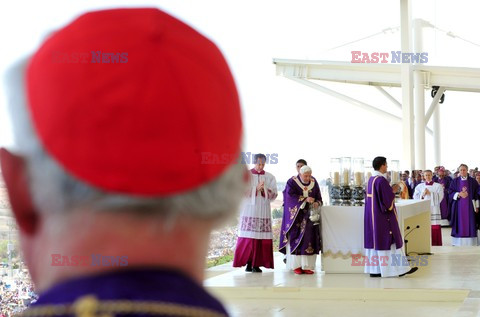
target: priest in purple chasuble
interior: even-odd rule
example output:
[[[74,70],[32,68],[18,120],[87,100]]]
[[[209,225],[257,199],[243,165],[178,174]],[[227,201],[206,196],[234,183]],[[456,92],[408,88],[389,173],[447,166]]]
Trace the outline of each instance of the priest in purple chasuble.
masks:
[[[444,190],[442,186],[438,183],[434,182],[432,178],[433,174],[431,170],[425,170],[424,172],[425,182],[420,184],[416,187],[413,199],[428,200],[430,201],[431,219],[431,240],[432,246],[442,246],[442,240],[441,225],[444,224],[445,220],[442,220],[440,209],[440,203],[444,197]]]
[[[468,166],[462,163],[459,168],[459,177],[453,179],[450,185],[450,191],[449,198],[451,206],[450,223],[452,227],[452,231],[451,233],[453,246],[474,246],[479,245],[478,236],[477,238],[476,214],[479,210],[479,204],[478,200],[479,194],[479,186],[476,180],[468,175]]]
[[[311,168],[305,165],[300,170],[300,174],[289,179],[286,185],[284,200],[284,215],[280,234],[279,251],[287,255],[287,269],[291,269],[297,274],[313,274],[315,269],[316,256],[321,250],[321,244],[320,227],[310,220],[311,213],[310,208],[318,210],[323,203],[318,183],[311,177],[312,172]]]
[[[443,225],[448,226],[449,224],[448,222],[450,210],[449,199],[449,189],[452,179],[451,177],[446,175],[445,167],[441,166],[440,166],[437,172],[437,175],[433,177],[433,181],[440,184],[443,187],[444,191],[444,197],[441,202],[440,205],[441,219],[444,220],[441,224],[443,227]]]
[[[407,259],[403,260],[405,256],[403,249],[403,239],[397,217],[396,207],[394,203],[395,197],[395,193],[398,189],[397,183],[391,187],[387,179],[387,162],[385,157],[376,157],[372,163],[374,170],[368,182],[366,194],[364,214],[364,243],[366,260],[364,273],[369,273],[371,277],[394,277],[401,276],[415,272],[418,268],[410,268]]]
[[[254,156],[255,166],[250,172],[250,187],[244,200],[240,216],[238,235],[233,264],[234,267],[241,267],[246,265],[246,272],[262,272],[261,266],[274,269],[273,252],[273,242],[271,212],[271,208],[270,203],[276,199],[277,195],[277,191],[276,178],[271,174],[264,171],[266,156],[262,154],[257,154]]]
[[[297,174],[299,177],[301,167],[308,165],[306,160],[302,159],[298,159],[300,160],[297,160],[296,165]],[[283,200],[285,201],[285,199],[286,191],[285,193],[286,188],[287,187],[285,187],[282,193]],[[289,217],[289,214],[284,212],[283,213],[282,217],[285,218],[285,217]],[[286,261],[287,257],[286,254],[284,254],[283,261],[286,265]],[[284,203],[283,202],[282,207],[284,211],[285,209]],[[285,222],[286,220],[287,219],[282,219],[282,222]],[[315,180],[313,177],[312,178]]]

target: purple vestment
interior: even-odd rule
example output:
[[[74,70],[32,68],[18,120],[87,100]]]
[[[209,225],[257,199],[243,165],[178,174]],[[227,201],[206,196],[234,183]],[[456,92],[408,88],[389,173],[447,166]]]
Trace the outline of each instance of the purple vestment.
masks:
[[[479,194],[479,189],[480,189],[476,180],[469,176],[468,176],[466,180],[462,180],[460,176],[452,180],[449,189],[449,198],[451,209],[449,222],[452,227],[451,236],[456,238],[477,237],[476,223],[475,218],[475,209],[472,201],[478,200]],[[457,197],[457,201],[453,199],[456,193],[466,191],[469,195],[465,198]]]
[[[434,176],[432,180],[442,185],[444,189],[444,197],[440,203],[441,219],[449,219],[450,208],[449,207],[449,198],[448,200],[449,194],[449,189],[452,178],[448,176],[444,176],[443,178],[439,178],[438,176]]]
[[[321,238],[318,225],[314,225],[310,219],[309,202],[302,209],[301,207],[307,197],[303,196],[304,187],[312,187],[308,192],[308,197],[313,197],[316,202],[323,203],[318,183],[312,178],[310,183],[305,184],[301,182],[300,176],[295,176],[288,180],[284,193],[284,210],[281,230],[280,234],[279,251],[286,254],[286,246],[289,241],[291,254],[296,255],[311,255],[318,254],[321,250]],[[295,180],[296,178],[303,187],[302,189]]]
[[[134,317],[157,316],[186,316],[185,311],[189,312],[188,316],[228,316],[227,312],[221,303],[206,291],[201,284],[183,273],[172,269],[151,266],[131,267],[123,269],[101,272],[65,280],[58,283],[42,293],[37,302],[31,305],[32,309],[52,305],[71,305],[85,296],[98,298],[99,303],[117,311],[117,313],[103,314],[103,316],[124,316]],[[53,316],[60,317],[75,316],[73,308],[70,312],[61,312]],[[128,310],[128,302],[137,305],[136,310]],[[89,316],[102,316],[98,311],[93,310]],[[157,310],[153,313],[151,305],[158,305]],[[127,308],[123,307],[122,301],[126,301]],[[44,316],[40,314],[33,315]]]
[[[382,176],[373,176],[369,178],[367,190],[364,217],[364,246],[366,249],[385,250],[390,250],[393,243],[395,243],[397,249],[403,247],[403,240],[398,223],[396,210],[394,202],[395,196],[387,180]]]

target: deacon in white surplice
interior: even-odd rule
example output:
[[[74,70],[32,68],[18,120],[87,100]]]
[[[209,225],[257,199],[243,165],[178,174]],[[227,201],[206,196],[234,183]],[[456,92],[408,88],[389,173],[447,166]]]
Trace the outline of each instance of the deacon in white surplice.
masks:
[[[251,185],[244,200],[243,208],[241,209],[237,243],[234,256],[233,267],[239,267],[246,266],[246,272],[255,272],[262,273],[260,266],[273,269],[274,268],[273,253],[273,241],[271,211],[270,203],[276,199],[277,195],[277,190],[276,179],[272,174],[264,171],[266,160],[265,154],[256,154],[254,157],[255,167],[250,170]]]
[[[413,197],[415,199],[421,199],[430,200],[431,220],[431,226],[432,246],[441,246],[442,244],[441,225],[448,225],[448,221],[445,219],[442,220],[441,213],[440,204],[444,197],[444,191],[442,185],[433,181],[433,174],[431,170],[425,170],[424,173],[425,182],[418,184],[415,190]]]

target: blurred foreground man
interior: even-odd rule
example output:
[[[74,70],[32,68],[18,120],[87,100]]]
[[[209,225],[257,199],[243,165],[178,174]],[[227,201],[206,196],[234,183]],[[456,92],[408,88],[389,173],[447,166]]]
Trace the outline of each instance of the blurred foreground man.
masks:
[[[27,312],[28,316],[114,316],[120,314],[134,316],[226,316],[225,308],[201,287],[210,232],[237,210],[246,186],[246,167],[233,161],[240,156],[242,129],[239,101],[233,79],[223,56],[213,43],[182,22],[156,9],[117,9],[86,13],[62,29],[52,34],[29,59],[19,63],[7,73],[7,85],[16,138],[16,149],[0,151],[1,166],[19,231],[23,255],[41,298]],[[204,157],[220,157],[228,159],[208,161]]]

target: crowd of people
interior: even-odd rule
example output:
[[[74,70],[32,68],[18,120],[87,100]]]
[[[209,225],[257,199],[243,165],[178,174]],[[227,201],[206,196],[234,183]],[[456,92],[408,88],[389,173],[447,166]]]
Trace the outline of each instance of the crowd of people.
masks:
[[[11,317],[15,314],[19,313],[26,309],[30,304],[35,302],[38,296],[34,291],[33,285],[31,281],[27,278],[10,280],[5,278],[0,281],[0,317]]]
[[[477,167],[470,170],[466,164],[461,164],[453,173],[442,166],[436,166],[433,170],[413,170],[410,177],[409,171],[403,172],[401,186],[404,188],[401,192],[401,198],[406,199],[426,199],[431,200],[432,245],[442,245],[441,232],[441,226],[452,226],[452,245],[480,245],[477,234],[480,223],[479,209],[480,205],[480,173]]]

